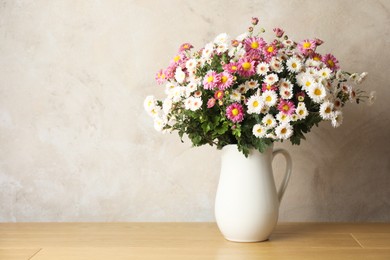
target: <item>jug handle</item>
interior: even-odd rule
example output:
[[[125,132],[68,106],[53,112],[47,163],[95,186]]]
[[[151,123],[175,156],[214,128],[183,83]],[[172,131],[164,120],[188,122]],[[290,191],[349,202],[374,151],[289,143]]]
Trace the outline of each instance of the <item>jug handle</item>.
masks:
[[[286,161],[286,168],[285,172],[284,177],[280,185],[277,194],[278,192],[278,198],[280,203],[281,201],[288,184],[290,178],[292,167],[292,161],[290,155],[287,151],[288,150],[280,149],[275,149],[273,152],[273,157],[274,159],[277,154],[281,154],[285,157]]]

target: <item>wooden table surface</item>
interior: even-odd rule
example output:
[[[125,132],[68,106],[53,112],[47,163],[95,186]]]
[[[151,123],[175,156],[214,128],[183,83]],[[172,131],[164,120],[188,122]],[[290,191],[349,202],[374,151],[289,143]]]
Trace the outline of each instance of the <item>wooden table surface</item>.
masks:
[[[0,223],[0,260],[24,259],[43,260],[61,260],[65,259],[78,260],[95,260],[108,259],[112,260],[133,259],[178,259],[182,260],[197,259],[330,259],[390,259],[390,224],[380,223],[363,223],[359,224],[345,223],[279,223],[268,241],[257,243],[238,243],[226,241],[221,235],[215,223]]]

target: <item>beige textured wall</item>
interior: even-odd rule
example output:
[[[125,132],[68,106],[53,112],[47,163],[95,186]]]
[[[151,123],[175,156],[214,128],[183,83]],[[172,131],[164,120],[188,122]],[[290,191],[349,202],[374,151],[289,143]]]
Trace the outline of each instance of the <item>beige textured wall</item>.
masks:
[[[390,221],[390,90],[389,77],[390,1],[360,1],[354,0],[334,1],[214,1],[210,0],[192,1],[169,0],[165,1],[53,0],[2,0],[0,4],[0,221],[213,221],[213,207],[219,172],[220,152],[208,147],[191,149],[189,143],[182,144],[176,135],[162,135],[154,131],[151,120],[143,110],[143,99],[148,93],[162,97],[163,90],[154,83],[154,74],[159,68],[164,67],[182,42],[189,41],[199,48],[222,31],[234,36],[245,30],[251,16],[258,16],[268,31],[277,26],[284,28],[291,37],[297,40],[318,37],[326,41],[320,51],[334,53],[346,70],[369,71],[369,77],[365,83],[366,89],[377,91],[379,98],[373,107],[351,105],[345,112],[344,125],[336,130],[325,122],[311,133],[302,145],[293,147],[286,143],[276,145],[287,149],[294,155],[293,175],[280,210],[280,221]],[[277,159],[276,172],[282,171],[282,160]]]

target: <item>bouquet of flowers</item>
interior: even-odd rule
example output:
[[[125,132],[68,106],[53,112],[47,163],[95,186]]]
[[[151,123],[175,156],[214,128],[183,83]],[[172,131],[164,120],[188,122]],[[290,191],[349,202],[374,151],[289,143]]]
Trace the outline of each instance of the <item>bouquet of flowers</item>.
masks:
[[[167,68],[159,71],[156,76],[157,84],[164,85],[167,97],[161,101],[152,96],[145,97],[144,105],[146,111],[153,117],[156,130],[164,132],[177,131],[182,141],[185,133],[195,146],[207,144],[216,146],[220,149],[227,144],[237,144],[240,151],[247,155],[252,147],[262,152],[275,141],[289,140],[294,144],[299,144],[312,127],[322,121],[330,121],[334,128],[340,126],[343,118],[342,109],[347,102],[359,102],[367,99],[371,100],[375,97],[355,87],[367,76],[366,72],[359,74],[340,71],[339,62],[332,54],[320,54],[316,49],[324,42],[319,39],[310,39],[294,42],[279,28],[274,29],[275,39],[268,43],[260,36],[266,31],[262,28],[255,33],[258,18],[252,18],[252,25],[246,32],[231,40],[226,33],[220,34],[211,42],[198,51],[193,51],[193,46],[189,43],[183,43]]]

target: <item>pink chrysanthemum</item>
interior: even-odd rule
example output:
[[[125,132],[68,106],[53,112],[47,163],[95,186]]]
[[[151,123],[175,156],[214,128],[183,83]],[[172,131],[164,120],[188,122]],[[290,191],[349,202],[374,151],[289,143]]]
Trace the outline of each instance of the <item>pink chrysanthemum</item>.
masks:
[[[230,87],[233,83],[233,77],[230,73],[223,71],[225,72],[223,72],[219,74],[220,78],[220,82],[218,86],[218,87],[220,90],[224,90]]]
[[[248,77],[249,77],[255,74],[255,61],[246,57],[242,58],[237,62],[239,63],[238,72],[241,76]]]
[[[293,102],[281,99],[281,100],[278,105],[277,109],[283,113],[288,115],[292,115],[293,114],[295,110],[295,106]]]
[[[265,45],[263,49],[263,53],[267,60],[268,59],[269,59],[276,55],[278,52],[278,50],[275,44],[272,43],[268,45]]]
[[[161,69],[156,73],[156,77],[155,78],[158,84],[163,84],[166,80],[166,76],[165,72]]]
[[[262,92],[269,90],[275,91],[277,90],[277,86],[273,85],[270,85],[266,83],[262,83]]]
[[[175,64],[178,65],[182,63],[185,59],[186,58],[185,54],[181,52],[182,53],[178,53],[176,56],[175,55],[171,61],[171,64]]]
[[[239,64],[237,62],[233,62],[231,63],[225,64],[223,67],[224,70],[230,73],[236,73],[238,70]]]
[[[203,82],[204,88],[207,89],[213,89],[218,85],[220,81],[220,77],[219,74],[214,71],[209,71],[205,76]]]
[[[212,98],[210,98],[207,103],[207,108],[211,108],[214,107],[215,103],[216,103],[216,99]]]
[[[168,66],[164,72],[165,76],[167,80],[175,78],[174,77],[177,66],[176,64],[172,64]]]
[[[310,40],[306,39],[299,43],[298,46],[297,46],[300,52],[305,55],[308,55],[314,52],[315,52],[316,48],[317,45],[315,40]]]
[[[244,117],[244,113],[242,105],[238,103],[233,103],[226,108],[226,115],[228,119],[235,123],[237,123],[243,121]]]
[[[189,50],[193,48],[193,47],[194,46],[189,43],[184,43],[180,46],[179,51],[180,52],[181,52]]]
[[[221,100],[224,96],[224,92],[221,90],[219,90],[214,93],[214,98],[217,100]]]
[[[262,39],[264,38],[255,37],[252,37],[245,39],[244,44],[245,49],[249,56],[250,56],[254,54],[260,55],[262,48],[265,46],[266,42]]]
[[[337,59],[331,54],[327,54],[322,57],[322,62],[326,64],[326,66],[332,70],[333,71],[337,71],[335,70],[339,69],[339,63]]]

